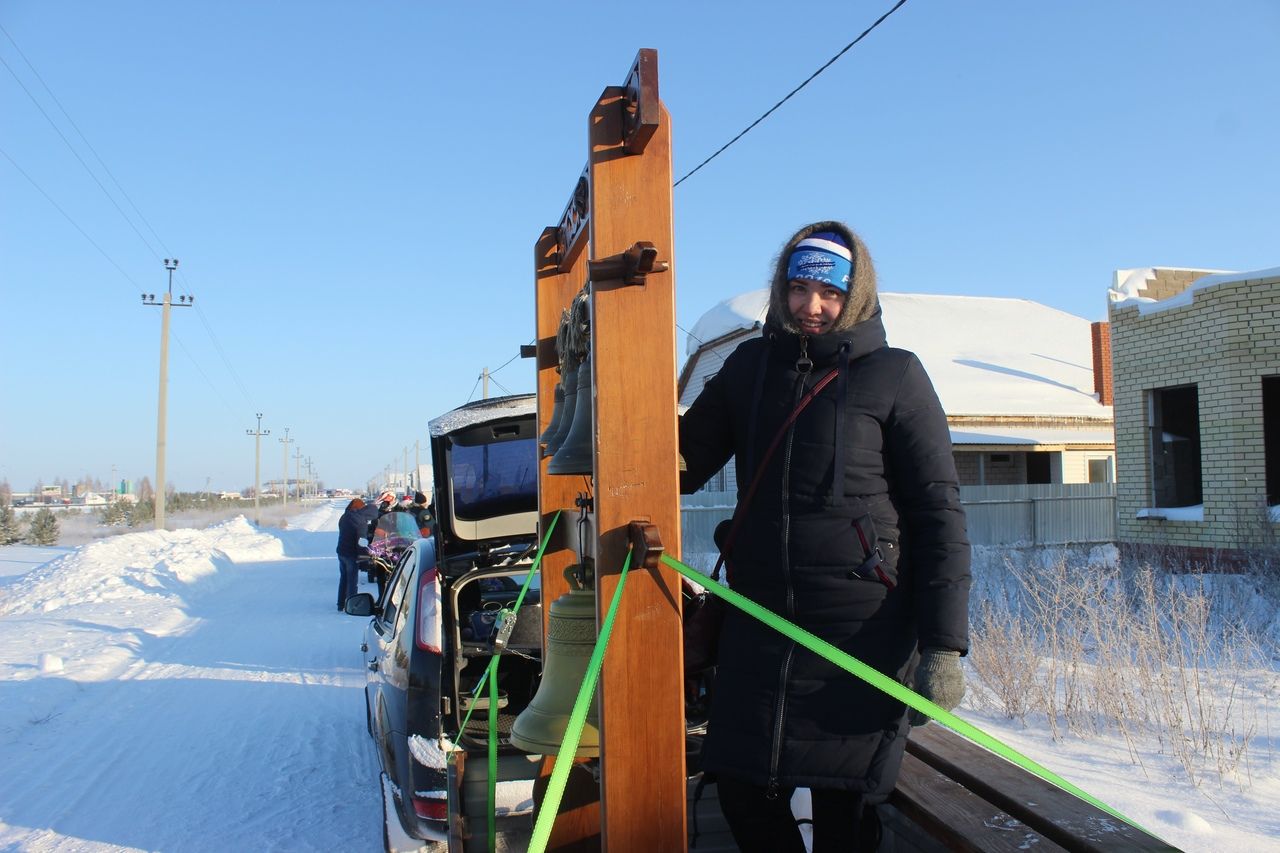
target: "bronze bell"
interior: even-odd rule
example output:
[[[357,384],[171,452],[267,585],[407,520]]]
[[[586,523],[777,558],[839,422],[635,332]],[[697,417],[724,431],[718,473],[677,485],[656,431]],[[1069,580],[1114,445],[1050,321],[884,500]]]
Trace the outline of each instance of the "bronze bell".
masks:
[[[592,589],[572,588],[550,605],[541,683],[532,701],[517,717],[511,729],[510,744],[527,752],[540,755],[556,755],[561,747],[575,700],[584,680],[597,637],[595,595]],[[575,756],[580,758],[600,756],[598,699],[593,696]]]
[[[562,376],[563,398],[565,404],[561,407],[563,411],[556,431],[547,441],[546,447],[543,453],[543,457],[554,455],[563,443],[574,417],[577,400],[578,374],[576,367],[568,367]]]
[[[546,429],[539,438],[539,443],[544,457],[551,454],[548,446],[552,438],[556,436],[561,427],[564,401],[565,397],[563,383],[558,382],[555,388],[552,417]]]
[[[547,468],[549,474],[564,475],[593,474],[593,455],[592,407],[593,403],[592,368],[591,356],[589,354],[579,367],[576,391],[576,402],[573,412],[573,417]]]

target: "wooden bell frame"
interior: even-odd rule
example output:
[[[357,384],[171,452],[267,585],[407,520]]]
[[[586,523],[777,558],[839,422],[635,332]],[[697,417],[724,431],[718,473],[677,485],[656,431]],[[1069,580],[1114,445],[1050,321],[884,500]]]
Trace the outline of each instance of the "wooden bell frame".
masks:
[[[544,229],[535,246],[538,435],[550,424],[558,376],[555,340],[562,312],[587,281],[591,282],[590,345],[593,367],[593,476],[549,475],[545,457],[539,471],[540,536],[558,510],[564,512],[542,563],[542,601],[553,601],[568,588],[562,572],[582,554],[594,557],[598,627],[614,594],[630,541],[638,543],[599,682],[601,749],[598,801],[592,798],[594,779],[567,792],[548,849],[683,850],[686,845],[686,774],[679,580],[657,564],[663,546],[678,558],[680,537],[670,116],[658,96],[656,50],[641,49],[623,85],[606,87],[588,117],[588,161],[556,226]]]

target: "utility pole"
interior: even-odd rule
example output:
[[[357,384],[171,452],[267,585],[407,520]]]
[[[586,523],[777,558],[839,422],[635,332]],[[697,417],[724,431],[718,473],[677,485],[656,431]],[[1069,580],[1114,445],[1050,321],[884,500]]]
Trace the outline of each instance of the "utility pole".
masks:
[[[261,423],[262,413],[256,413],[257,423],[257,430],[246,430],[246,434],[255,437],[255,476],[254,499],[255,526],[260,526],[260,515],[259,511],[261,486],[260,471],[260,440],[262,436],[270,434],[269,430],[265,431],[261,430]]]
[[[415,440],[415,457],[414,480],[414,484],[416,491],[422,491],[421,486],[420,455],[420,444],[419,440]]]
[[[205,500],[206,504],[206,509],[208,509],[211,501],[210,484],[211,480],[211,476],[206,476],[206,496]]]
[[[486,366],[482,371],[482,399],[488,399],[489,395],[488,391],[489,379],[489,372]]]
[[[165,481],[166,417],[168,373],[167,369],[170,314],[172,303],[172,276],[179,263],[178,259],[165,258],[163,263],[168,271],[168,289],[159,303],[155,299],[155,294],[142,294],[143,305],[161,305],[162,317],[157,425],[156,460],[157,496],[154,501],[155,507],[155,530],[163,530],[165,526],[166,485]],[[188,307],[194,302],[194,298],[181,295],[178,307]]]
[[[282,508],[287,507],[288,489],[288,471],[287,467],[288,459],[288,445],[293,441],[289,437],[290,428],[285,427],[285,437],[277,440],[282,443],[283,457],[282,503]]]
[[[301,466],[301,460],[303,457],[300,448],[297,448],[294,456],[295,462],[295,495],[300,506],[302,501]]]
[[[312,483],[313,470],[311,457],[307,456],[305,463],[308,472],[307,481],[307,494],[313,494]]]
[[[412,486],[411,485],[410,474],[408,464],[408,448],[406,445],[403,450],[404,471],[405,481],[404,492],[407,493]]]

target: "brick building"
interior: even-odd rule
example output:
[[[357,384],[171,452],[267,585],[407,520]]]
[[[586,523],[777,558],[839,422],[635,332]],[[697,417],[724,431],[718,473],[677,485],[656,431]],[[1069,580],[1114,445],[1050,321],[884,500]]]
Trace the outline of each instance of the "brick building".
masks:
[[[1158,557],[1172,547],[1193,565],[1235,564],[1276,546],[1279,527],[1273,520],[1280,497],[1280,268],[1245,273],[1155,268],[1117,271],[1111,293],[1109,336],[1112,392],[1115,419],[1117,538],[1123,557],[1140,560]]]

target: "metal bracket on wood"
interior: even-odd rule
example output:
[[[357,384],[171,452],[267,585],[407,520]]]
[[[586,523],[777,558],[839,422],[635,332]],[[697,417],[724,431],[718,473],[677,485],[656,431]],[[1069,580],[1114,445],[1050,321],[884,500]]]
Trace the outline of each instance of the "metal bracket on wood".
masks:
[[[656,569],[659,565],[664,548],[657,525],[645,521],[631,521],[628,527],[628,533],[633,552],[632,563],[636,568]]]
[[[647,274],[665,272],[669,270],[668,262],[657,260],[658,251],[651,242],[641,241],[634,244],[622,253],[597,260],[590,260],[588,264],[589,278],[593,284],[604,282],[619,282],[626,286],[644,286]]]

